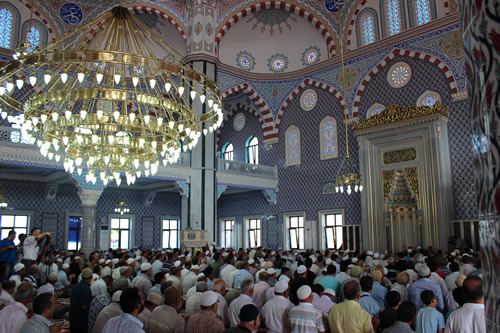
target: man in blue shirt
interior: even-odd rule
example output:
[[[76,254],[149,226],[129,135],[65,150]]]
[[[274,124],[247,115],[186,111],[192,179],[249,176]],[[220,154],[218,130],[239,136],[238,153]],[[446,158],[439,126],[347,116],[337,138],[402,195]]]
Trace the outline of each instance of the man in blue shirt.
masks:
[[[385,299],[388,292],[387,288],[381,285],[381,283],[383,278],[383,274],[380,270],[376,270],[372,272],[372,277],[374,281],[371,296],[377,301],[381,308],[385,308]]]
[[[336,272],[336,266],[332,265],[328,265],[326,270],[327,272],[326,276],[320,279],[318,283],[323,286],[325,290],[329,288],[335,291],[337,296],[338,293],[339,295],[339,288],[340,284],[338,280],[335,278]]]
[[[253,280],[253,277],[248,270],[249,269],[249,265],[247,261],[245,261],[242,266],[242,268],[235,276],[233,282],[233,286],[235,289],[240,288],[241,282],[244,280],[249,279]]]
[[[8,280],[12,272],[12,270],[16,260],[16,247],[13,241],[16,236],[16,231],[12,230],[8,232],[8,237],[0,241],[0,282],[3,283]]]
[[[429,290],[433,291],[437,299],[439,309],[444,309],[444,300],[442,294],[441,288],[431,280],[429,278],[431,272],[428,266],[424,264],[415,264],[415,269],[420,277],[420,279],[411,284],[407,291],[407,293],[405,296],[405,300],[408,300],[412,302],[416,305],[417,311],[425,306],[420,296],[424,290]]]
[[[416,333],[423,333],[432,332],[443,333],[445,326],[444,318],[443,314],[439,312],[436,308],[438,303],[437,299],[432,291],[428,290],[424,290],[421,294],[422,301],[425,305],[425,307],[419,310],[417,314],[416,325]]]
[[[358,302],[361,307],[369,313],[372,318],[377,315],[382,308],[380,306],[375,299],[371,296],[370,292],[372,291],[373,283],[373,278],[369,276],[364,276],[360,281],[361,290],[361,294],[360,299]]]

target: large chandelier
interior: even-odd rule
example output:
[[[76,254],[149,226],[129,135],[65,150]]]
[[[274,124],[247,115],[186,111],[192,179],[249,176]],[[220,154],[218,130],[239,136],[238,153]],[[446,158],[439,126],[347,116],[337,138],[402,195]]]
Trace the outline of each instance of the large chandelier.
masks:
[[[164,42],[121,5],[57,40],[31,52],[26,48],[17,51],[13,60],[0,70],[0,108],[0,116],[24,114],[23,130],[34,137],[42,155],[59,162],[63,158],[65,170],[71,173],[85,174],[87,182],[95,183],[98,178],[106,185],[113,180],[120,186],[122,173],[126,176],[127,184],[133,184],[138,177],[153,175],[157,172],[160,161],[165,165],[177,161],[182,149],[186,151],[196,145],[200,135],[215,131],[222,122],[221,91],[213,81],[188,63],[183,62],[181,55],[168,44]],[[193,109],[193,104],[198,105],[199,113]]]
[[[116,213],[118,213],[121,215],[125,214],[130,212],[128,201],[125,195],[122,193],[119,198],[114,209]]]
[[[344,189],[349,195],[353,192],[361,192],[363,188],[361,180],[361,175],[358,166],[351,158],[349,152],[348,129],[348,124],[347,119],[348,115],[346,94],[345,69],[343,47],[342,39],[340,42],[341,56],[342,83],[344,96],[344,120],[345,130],[346,150],[346,154],[336,174],[336,192],[344,193]],[[342,33],[342,19],[340,9],[343,7],[339,7],[339,20],[340,30]]]

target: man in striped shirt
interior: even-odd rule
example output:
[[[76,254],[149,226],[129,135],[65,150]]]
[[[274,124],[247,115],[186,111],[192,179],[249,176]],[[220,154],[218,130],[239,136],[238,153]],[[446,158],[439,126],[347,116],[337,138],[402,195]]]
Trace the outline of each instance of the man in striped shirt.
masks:
[[[289,316],[289,320],[292,333],[318,332],[323,333],[326,331],[323,321],[323,316],[321,311],[315,308],[312,304],[312,289],[308,285],[304,285],[297,290],[297,297],[300,303],[299,305],[290,310]]]

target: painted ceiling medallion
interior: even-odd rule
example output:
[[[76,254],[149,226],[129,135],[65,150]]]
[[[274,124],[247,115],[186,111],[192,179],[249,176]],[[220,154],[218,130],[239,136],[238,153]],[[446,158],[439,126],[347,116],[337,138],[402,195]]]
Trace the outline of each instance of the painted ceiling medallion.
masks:
[[[460,30],[454,30],[456,31],[452,31],[442,42],[442,45],[443,51],[447,56],[451,57],[456,58],[460,57],[464,55],[464,51],[462,35]]]
[[[316,106],[318,99],[318,97],[316,91],[312,89],[308,89],[303,92],[301,96],[300,101],[301,108],[305,111],[311,111]]]
[[[240,112],[234,117],[233,124],[233,128],[237,131],[241,131],[244,127],[246,123],[246,118],[244,113]]]
[[[273,55],[268,59],[268,66],[270,71],[275,73],[279,73],[283,72],[287,69],[288,63],[288,57],[283,54],[278,53]]]
[[[412,71],[411,73],[411,68],[407,63],[403,62],[398,62],[391,67],[387,75],[387,79],[390,85],[395,88],[400,88],[406,85],[409,81],[411,77]]]
[[[346,89],[350,89],[354,87],[358,79],[359,74],[359,70],[355,67],[353,66],[349,66],[345,68],[345,79]],[[337,78],[338,82],[342,82],[342,73],[340,72],[337,76]]]
[[[70,2],[68,2],[63,5],[60,9],[60,16],[63,21],[64,22],[69,25],[77,25],[82,21],[83,17],[83,12],[81,8],[81,7],[74,3]]]
[[[316,46],[311,46],[307,48],[306,48],[301,57],[303,65],[306,66],[312,65],[320,61],[320,55],[321,57],[320,49]]]
[[[247,23],[253,23],[252,30],[256,30],[259,26],[262,34],[268,29],[269,29],[270,36],[274,34],[275,28],[281,33],[283,33],[283,28],[288,28],[286,29],[292,30],[291,22],[297,22],[297,21],[293,14],[287,11],[279,9],[268,9],[255,12],[252,17],[247,20]]]
[[[236,62],[238,67],[242,69],[247,71],[251,71],[254,69],[255,65],[255,59],[252,54],[246,51],[239,51],[236,57]]]

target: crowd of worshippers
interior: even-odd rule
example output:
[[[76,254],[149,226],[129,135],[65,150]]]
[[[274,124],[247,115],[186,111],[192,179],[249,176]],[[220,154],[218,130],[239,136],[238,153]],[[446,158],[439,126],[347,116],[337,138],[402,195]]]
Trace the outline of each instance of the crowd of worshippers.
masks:
[[[450,251],[410,248],[401,253],[339,250],[326,251],[302,250],[231,249],[217,248],[214,243],[193,251],[140,249],[99,251],[88,254],[54,250],[36,258],[38,240],[48,235],[37,229],[24,240],[22,249],[12,247],[11,235],[0,243],[1,280],[0,307],[0,333],[54,332],[53,318],[68,319],[70,332],[94,333],[165,332],[207,333],[234,332],[377,332],[392,333],[417,332],[486,332],[481,264],[478,255],[468,249]],[[69,299],[66,305],[57,299]]]

